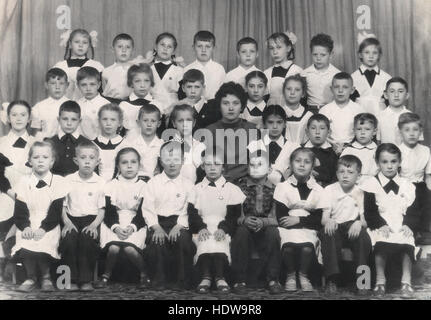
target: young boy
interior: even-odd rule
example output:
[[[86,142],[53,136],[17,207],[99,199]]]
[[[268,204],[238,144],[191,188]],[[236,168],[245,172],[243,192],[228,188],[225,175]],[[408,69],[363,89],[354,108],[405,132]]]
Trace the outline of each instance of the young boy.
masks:
[[[245,76],[252,71],[260,71],[255,65],[258,54],[258,44],[255,39],[250,37],[246,37],[241,39],[237,42],[237,55],[239,59],[239,66],[232,70],[227,73],[225,81],[226,82],[234,81],[233,82],[241,84],[244,89],[246,90]]]
[[[215,36],[210,31],[200,31],[195,34],[193,42],[193,47],[197,60],[185,67],[184,71],[187,71],[191,69],[197,69],[203,72],[206,81],[205,98],[209,100],[214,98],[217,91],[224,81],[226,75],[224,67],[218,63],[212,60],[213,52],[216,42]]]
[[[366,229],[366,224],[364,216],[364,193],[356,186],[361,170],[361,163],[359,159],[352,155],[347,155],[340,158],[337,164],[337,182],[326,187],[323,194],[324,198],[324,207],[322,219],[323,230],[320,233],[321,244],[323,258],[324,274],[327,280],[327,285],[326,289],[329,294],[333,294],[337,292],[337,277],[340,273],[340,258],[343,245],[347,245],[352,249],[354,258],[355,266],[368,265],[368,258],[371,251],[371,242]],[[358,294],[366,294],[367,290],[359,289]]]
[[[132,89],[132,93],[129,96],[126,101],[121,102],[119,106],[122,110],[124,115],[123,120],[124,132],[121,133],[122,136],[126,135],[132,137],[140,134],[140,127],[137,121],[140,109],[143,105],[150,104],[156,106],[159,110],[160,115],[165,113],[164,105],[154,99],[150,92],[151,88],[154,87],[154,80],[153,73],[150,66],[147,64],[140,64],[138,65],[132,65],[127,72],[127,85]]]
[[[348,145],[341,155],[341,156],[350,154],[356,156],[361,160],[362,168],[360,182],[369,177],[374,177],[378,172],[377,165],[375,159],[375,153],[377,148],[377,144],[373,140],[376,134],[378,124],[377,119],[372,113],[362,113],[355,116],[354,123],[355,141]]]
[[[205,79],[204,75],[200,70],[194,69],[190,69],[184,73],[182,81],[182,89],[187,97],[180,102],[186,103],[192,106],[196,111],[197,115],[194,130],[205,128],[209,125],[221,119],[221,115],[219,109],[215,105],[215,101],[211,100],[207,101],[204,96],[205,86]]]
[[[104,105],[110,103],[107,99],[103,98],[99,93],[99,89],[101,84],[101,79],[100,72],[96,69],[92,67],[83,67],[77,71],[77,85],[83,97],[77,101],[80,106],[82,114],[81,129],[82,134],[90,140],[94,140],[100,133],[100,130],[98,120],[98,110]]]
[[[311,39],[310,46],[313,64],[309,67],[305,69],[301,75],[307,79],[307,104],[314,113],[318,112],[320,108],[329,103],[334,99],[330,89],[332,78],[340,71],[330,63],[333,56],[334,43],[331,37],[325,34],[318,34]]]
[[[317,158],[318,162],[314,168],[315,176],[316,181],[323,187],[325,187],[335,182],[336,182],[336,170],[338,157],[332,147],[327,140],[327,138],[330,132],[330,123],[328,118],[321,114],[316,114],[311,116],[307,123],[306,131],[309,141],[303,146],[311,149]]]
[[[193,198],[193,183],[180,175],[184,158],[184,145],[176,141],[167,141],[160,149],[160,157],[163,168],[163,172],[150,180],[147,185],[142,208],[145,221],[149,228],[147,239],[147,254],[149,265],[153,267],[153,284],[156,288],[165,286],[168,274],[175,274],[176,288],[181,289],[190,287],[193,258],[195,250],[188,227],[188,216],[187,212],[188,204]]]
[[[61,69],[57,68],[53,68],[47,71],[45,79],[45,87],[48,93],[48,98],[37,103],[32,109],[32,115],[31,128],[36,129],[36,138],[43,140],[44,138],[51,137],[57,133],[58,125],[57,116],[59,112],[60,105],[64,102],[68,100],[65,96],[69,84],[67,74]]]
[[[98,148],[93,142],[82,142],[76,148],[76,155],[74,160],[78,167],[78,172],[70,175],[65,178],[65,184],[69,186],[69,191],[65,199],[62,216],[64,225],[62,232],[62,238],[59,249],[62,255],[63,263],[69,267],[71,271],[71,285],[69,290],[78,290],[78,284],[81,291],[92,291],[94,289],[91,283],[93,276],[94,267],[98,256],[99,246],[99,226],[104,218],[105,197],[104,192],[105,181],[94,172],[94,171],[99,162],[99,153]]]
[[[411,111],[406,108],[406,104],[409,97],[408,84],[403,78],[395,77],[389,80],[386,85],[386,89],[384,93],[385,99],[389,101],[389,106],[379,114],[378,118],[379,122],[377,137],[378,143],[392,143],[398,145],[400,144],[402,140],[399,132],[398,125],[399,118],[401,114]],[[423,135],[421,134],[419,140],[423,141]]]
[[[146,180],[152,177],[156,172],[158,159],[163,141],[157,137],[156,132],[161,122],[161,116],[160,111],[154,104],[146,104],[140,108],[136,122],[140,129],[140,134],[129,136],[123,141],[124,147],[133,147],[140,153],[141,159],[141,170],[139,174],[141,176]]]
[[[113,102],[120,103],[121,100],[125,100],[129,95],[131,91],[127,84],[127,72],[132,64],[131,59],[134,48],[134,39],[128,34],[123,33],[118,35],[113,39],[112,45],[115,57],[115,61],[114,64],[104,69],[102,75],[103,89],[103,96],[113,99]]]
[[[353,81],[349,73],[341,72],[335,75],[332,81],[331,91],[333,91],[334,101],[326,105],[318,111],[319,113],[324,115],[331,121],[331,131],[329,135],[328,140],[333,146],[337,154],[341,154],[346,144],[351,142],[354,138],[353,127],[353,120],[355,116],[363,111],[362,107],[351,100],[350,101],[350,95],[354,92]]]
[[[58,113],[59,130],[58,134],[50,138],[51,142],[52,142],[57,155],[56,160],[52,169],[52,173],[64,176],[76,172],[79,168],[74,160],[75,156],[75,150],[78,144],[90,141],[79,133],[78,128],[81,121],[81,110],[79,105],[75,102],[70,100],[63,103],[60,107],[59,114]]]
[[[249,269],[250,258],[253,251],[257,251],[261,260],[264,264],[260,270],[264,269],[268,288],[271,294],[277,294],[281,292],[281,287],[279,282],[280,264],[280,240],[279,233],[277,228],[278,224],[275,214],[275,207],[273,207],[273,196],[275,187],[268,179],[269,167],[268,154],[256,152],[251,154],[248,167],[248,175],[240,179],[238,184],[242,191],[246,196],[243,206],[243,212],[238,222],[238,228],[232,241],[232,265],[234,280],[234,290],[239,293],[244,292],[246,285],[246,280]],[[257,276],[260,272],[255,273]]]
[[[233,182],[247,174],[247,148],[251,141],[259,140],[261,134],[254,124],[240,118],[240,114],[245,107],[247,98],[246,94],[242,86],[233,82],[228,82],[221,86],[216,95],[216,104],[221,110],[222,119],[206,127],[211,135],[207,140],[207,135],[203,135],[208,150],[212,150],[213,145],[223,149],[225,153],[224,166],[224,175],[227,181]],[[200,140],[196,136],[195,140]]]

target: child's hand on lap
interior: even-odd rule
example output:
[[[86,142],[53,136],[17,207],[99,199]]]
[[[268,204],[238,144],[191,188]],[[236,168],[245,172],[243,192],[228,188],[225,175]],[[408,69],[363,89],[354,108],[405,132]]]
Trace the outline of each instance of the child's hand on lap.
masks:
[[[286,219],[284,219],[284,223],[286,227],[289,227],[299,224],[300,220],[299,217],[292,216],[283,217]]]
[[[29,227],[28,227],[24,229],[22,233],[22,238],[28,240],[32,239],[34,237],[34,233],[32,229]]]
[[[134,228],[130,225],[125,229],[125,233],[126,232],[128,236],[132,235],[134,231]]]
[[[392,231],[392,229],[387,225],[384,226],[379,229],[378,230],[379,234],[380,232],[384,238],[388,238],[390,234]]]
[[[331,236],[334,235],[335,232],[338,228],[338,224],[334,221],[336,220],[331,219],[329,220],[328,220],[324,227],[325,231],[325,233]]]
[[[41,228],[40,228],[35,231],[33,237],[34,235],[34,240],[37,241],[41,240],[44,236],[46,233],[46,231]]]
[[[73,230],[77,232],[78,232],[77,228],[75,226],[72,222],[65,222],[65,225],[61,233],[62,237],[64,238],[67,234],[68,233],[73,231]]]
[[[116,227],[114,230],[114,232],[120,240],[126,240],[128,237],[129,236],[126,230],[125,230],[120,227]]]
[[[215,233],[214,234],[214,239],[217,241],[222,241],[224,240],[226,235],[225,232],[221,229],[217,229]]]
[[[96,240],[98,235],[97,226],[91,224],[84,228],[83,227],[82,233],[86,233],[90,234],[91,237]]]
[[[175,243],[180,235],[180,231],[184,227],[178,224],[174,226],[169,233],[169,234],[168,238],[171,243]]]
[[[201,230],[200,230],[198,234],[198,241],[204,241],[208,240],[211,235],[211,233],[205,228]]]
[[[152,227],[154,231],[154,233],[152,239],[153,243],[163,245],[165,242],[165,237],[169,237],[168,236],[165,231],[164,231],[160,225],[156,225]]]
[[[249,217],[246,217],[244,221],[244,225],[249,229],[254,230],[256,227],[256,217],[252,216],[247,216]]]
[[[403,234],[404,236],[408,238],[409,237],[413,236],[413,232],[412,231],[407,225],[403,225],[400,230]]]
[[[264,224],[262,219],[256,218],[255,217],[256,225],[256,226],[254,230],[255,232],[259,232],[263,227]]]
[[[359,235],[361,231],[362,227],[362,225],[361,221],[355,221],[350,227],[348,231],[348,238],[350,239],[354,239],[358,238]]]

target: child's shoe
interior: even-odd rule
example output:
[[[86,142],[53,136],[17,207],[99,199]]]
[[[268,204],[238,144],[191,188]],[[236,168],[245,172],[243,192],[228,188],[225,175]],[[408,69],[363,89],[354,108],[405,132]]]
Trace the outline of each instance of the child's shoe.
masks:
[[[337,294],[338,290],[336,282],[329,280],[326,286],[325,292],[329,295],[333,295]]]
[[[76,292],[80,290],[78,285],[75,283],[71,283],[69,288],[66,288],[67,291],[72,292]]]
[[[313,292],[314,290],[314,289],[310,281],[307,276],[301,273],[299,273],[299,281],[303,292]]]
[[[36,287],[36,283],[35,281],[31,279],[27,279],[18,287],[17,291],[23,292],[27,293],[33,291]]]
[[[49,279],[43,279],[42,282],[41,287],[41,291],[44,292],[51,292],[55,291],[55,288],[51,280]]]
[[[376,285],[373,291],[373,294],[378,297],[383,297],[386,293],[386,289],[385,284],[376,284]]]
[[[288,275],[287,278],[285,285],[285,291],[289,292],[293,292],[297,291],[297,287],[296,276],[295,274],[290,274],[292,275]]]
[[[142,289],[147,289],[151,288],[151,281],[149,277],[145,274],[142,274],[140,277],[140,283],[139,288]]]
[[[203,278],[199,285],[198,284],[197,290],[196,288],[197,293],[201,294],[205,294],[209,293],[211,285],[211,279],[207,278]]]
[[[94,288],[99,289],[106,288],[108,286],[109,278],[107,276],[103,275],[102,275],[101,279],[95,282],[94,284]]]
[[[230,293],[230,288],[228,284],[226,282],[224,278],[219,278],[221,279],[217,279],[216,282],[217,291],[220,293]]]
[[[85,292],[89,292],[94,291],[94,289],[93,285],[89,282],[90,283],[85,283],[80,286],[80,290]]]
[[[270,281],[268,285],[269,293],[272,295],[276,295],[281,293],[282,291],[282,289],[280,283],[277,281]]]
[[[406,283],[402,283],[401,286],[401,291],[402,297],[407,298],[411,298],[414,292],[415,292],[411,285],[412,284]]]
[[[239,294],[245,294],[247,291],[246,284],[243,282],[239,283],[235,283],[233,287],[233,289],[234,293]]]

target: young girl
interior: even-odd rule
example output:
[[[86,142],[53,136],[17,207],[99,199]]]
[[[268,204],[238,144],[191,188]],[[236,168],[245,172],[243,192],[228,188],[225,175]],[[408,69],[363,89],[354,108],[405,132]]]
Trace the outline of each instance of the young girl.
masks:
[[[175,106],[171,114],[170,119],[173,127],[177,130],[174,138],[183,142],[184,142],[184,164],[181,170],[181,175],[186,178],[195,183],[197,178],[197,170],[202,163],[202,153],[205,149],[205,145],[192,137],[192,131],[196,121],[196,111],[190,105],[184,104]],[[165,140],[169,140],[168,137],[161,137]],[[166,130],[165,134],[169,132]]]
[[[237,186],[229,182],[222,176],[223,166],[223,153],[215,151],[213,154],[209,153],[205,155],[203,165],[206,175],[203,181],[195,186],[194,190],[195,194],[195,198],[193,202],[188,205],[190,228],[193,234],[193,241],[197,247],[197,251],[195,257],[195,264],[197,261],[201,272],[201,281],[197,289],[197,293],[208,293],[211,286],[212,278],[214,277],[217,289],[220,293],[226,293],[230,291],[229,287],[225,280],[224,275],[227,264],[231,262],[230,251],[230,240],[236,229],[237,221],[241,214],[241,209],[245,196]]]
[[[246,75],[245,82],[246,80],[246,89],[248,96],[247,104],[245,109],[241,114],[241,118],[242,118],[257,125],[258,130],[263,127],[262,118],[263,111],[266,106],[266,101],[264,100],[264,96],[267,86],[268,80],[264,73],[260,71],[252,71]]]
[[[154,86],[154,97],[166,105],[170,105],[178,101],[177,93],[179,88],[179,82],[181,81],[183,74],[183,66],[178,65],[178,62],[183,62],[181,58],[176,59],[175,55],[175,51],[177,47],[177,41],[174,35],[167,32],[165,32],[157,36],[154,51],[154,62],[151,68],[153,72],[155,85]]]
[[[374,249],[376,272],[376,284],[373,292],[378,295],[384,295],[386,291],[386,283],[385,270],[388,259],[396,256],[401,258],[402,269],[401,290],[403,294],[408,295],[414,292],[411,283],[411,276],[412,264],[418,249],[415,245],[414,235],[421,223],[421,213],[418,205],[422,201],[415,196],[415,186],[405,178],[400,177],[398,173],[401,165],[401,150],[393,144],[385,143],[379,146],[376,151],[376,161],[380,172],[375,178],[367,179],[362,188],[365,192],[364,201],[364,211],[369,233]]]
[[[267,40],[267,46],[274,64],[273,66],[265,70],[265,74],[268,79],[268,91],[270,95],[270,103],[282,105],[283,103],[283,95],[282,90],[284,79],[291,75],[294,75],[302,72],[303,69],[293,63],[295,56],[294,42],[296,44],[296,36],[292,33],[287,34],[285,33],[273,33]]]
[[[101,73],[104,69],[103,65],[100,62],[93,60],[94,56],[94,39],[85,29],[76,29],[70,33],[67,43],[65,44],[66,48],[64,58],[64,60],[57,63],[54,67],[57,67],[65,71],[68,77],[70,83],[66,95],[67,98],[76,101],[83,96],[78,89],[76,79],[77,71],[82,67],[87,66],[96,68]]]
[[[16,189],[16,197],[14,213],[14,222],[17,228],[16,235],[16,243],[12,250],[12,256],[21,258],[27,274],[27,280],[18,287],[18,291],[29,292],[35,289],[37,278],[37,269],[38,267],[42,278],[41,287],[43,291],[53,291],[54,287],[50,279],[50,259],[59,259],[58,248],[60,237],[60,222],[63,203],[63,198],[66,194],[63,178],[50,172],[55,160],[55,155],[52,145],[47,142],[36,142],[30,147],[28,159],[32,169],[31,175],[22,178]]]
[[[302,144],[307,141],[306,130],[308,120],[313,114],[308,109],[301,105],[301,99],[305,97],[307,88],[306,79],[297,74],[293,76],[289,76],[285,81],[283,85],[283,94],[285,102],[284,109],[287,115],[286,132],[286,139],[295,143]]]
[[[358,53],[361,64],[358,70],[355,71],[352,76],[357,95],[356,102],[363,106],[366,112],[371,113],[377,116],[381,110],[385,108],[383,94],[386,87],[386,84],[392,77],[379,67],[380,59],[382,55],[382,48],[379,40],[372,36],[369,37],[360,42]]]
[[[277,185],[274,194],[274,198],[276,206],[276,213],[279,225],[282,253],[282,259],[287,269],[287,279],[285,285],[285,290],[291,292],[297,290],[296,273],[299,270],[299,280],[302,290],[305,292],[313,291],[312,285],[308,278],[307,274],[315,253],[319,253],[319,240],[317,236],[317,232],[321,227],[322,209],[320,197],[323,189],[314,179],[311,174],[314,166],[315,156],[311,150],[306,148],[298,148],[292,154],[290,158],[290,163],[293,173],[286,181]]]
[[[4,156],[8,158],[13,164],[8,171],[9,172],[8,178],[13,188],[22,176],[31,173],[31,168],[26,166],[27,158],[30,147],[34,141],[34,138],[28,134],[27,128],[31,117],[31,107],[26,101],[18,100],[10,103],[7,108],[7,119],[11,127],[9,134],[0,138],[0,149]]]
[[[126,255],[130,260],[138,269],[140,273],[140,282],[143,287],[147,287],[151,283],[147,275],[142,253],[145,246],[146,232],[145,222],[143,218],[141,209],[143,200],[143,193],[146,183],[138,178],[140,159],[139,153],[134,148],[124,148],[119,151],[115,159],[115,166],[118,173],[117,177],[107,184],[106,189],[106,205],[104,222],[101,227],[100,245],[107,251],[105,270],[100,281],[97,283],[96,287],[103,288],[107,285],[121,250],[123,250]]]
[[[122,110],[115,104],[106,104],[100,108],[98,114],[99,124],[101,131],[101,135],[94,140],[94,143],[99,147],[100,161],[98,168],[98,173],[106,182],[114,178],[113,176],[115,167],[115,159],[117,152],[121,149],[123,138],[117,133],[120,127],[122,126],[123,116]]]

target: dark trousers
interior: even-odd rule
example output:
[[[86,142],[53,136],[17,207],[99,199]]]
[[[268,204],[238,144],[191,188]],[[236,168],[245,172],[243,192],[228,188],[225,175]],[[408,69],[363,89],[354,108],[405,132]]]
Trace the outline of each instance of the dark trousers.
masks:
[[[334,235],[330,236],[325,233],[323,228],[320,233],[321,246],[323,258],[324,273],[327,278],[340,274],[341,250],[344,247],[350,248],[353,253],[355,268],[361,265],[368,265],[368,261],[371,250],[371,241],[368,234],[364,228],[362,228],[358,238],[352,240],[348,239],[348,231],[353,222],[352,220],[338,225],[338,229],[336,230]]]
[[[201,278],[207,278],[211,279],[214,276],[215,279],[219,279],[224,278],[224,273],[228,265],[228,260],[226,254],[222,253],[206,253],[200,255],[197,264],[200,271]]]
[[[259,257],[265,264],[266,277],[267,281],[278,281],[279,277],[281,257],[280,252],[280,235],[276,226],[266,227],[256,233],[250,230],[245,226],[239,226],[236,231],[231,243],[232,269],[235,282],[246,282],[248,269],[250,264],[251,253],[255,250],[259,253]]]
[[[99,251],[99,239],[93,239],[91,235],[87,233],[83,233],[82,229],[91,224],[95,220],[96,216],[94,215],[87,215],[89,216],[77,217],[68,216],[69,218],[78,230],[78,232],[73,231],[69,233],[61,240],[59,248],[62,256],[62,263],[70,267],[71,273],[71,278],[72,282],[81,284],[91,282],[93,279],[93,274]]]
[[[193,257],[196,251],[190,232],[185,229],[181,229],[180,234],[175,243],[170,243],[167,238],[163,245],[153,243],[152,238],[154,231],[150,230],[148,233],[147,240],[146,255],[149,266],[152,270],[153,278],[154,282],[162,284],[166,283],[167,278],[167,274],[174,274],[176,277],[176,282],[186,287],[190,287],[193,265]],[[167,227],[162,227],[168,235],[173,226]]]
[[[35,252],[25,249],[20,249],[19,256],[23,263],[27,275],[27,279],[31,279],[37,282],[37,268],[39,268],[40,273],[43,279],[50,279],[50,267],[51,257],[47,253]]]

